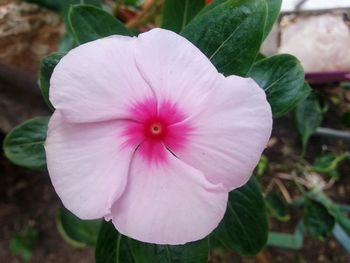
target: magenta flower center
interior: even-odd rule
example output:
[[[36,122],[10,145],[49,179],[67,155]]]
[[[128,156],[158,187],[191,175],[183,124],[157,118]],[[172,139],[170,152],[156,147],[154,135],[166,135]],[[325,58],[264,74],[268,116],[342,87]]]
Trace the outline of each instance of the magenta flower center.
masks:
[[[151,123],[145,125],[145,137],[149,138],[150,139],[156,139],[160,140],[163,139],[166,133],[166,131],[167,127],[161,121],[157,120],[153,121],[149,122]]]
[[[124,132],[127,139],[127,146],[133,147],[138,146],[137,152],[139,152],[148,162],[156,162],[165,161],[166,157],[166,151],[168,150],[173,153],[184,147],[189,136],[189,133],[192,129],[187,122],[182,122],[186,119],[186,115],[174,104],[169,101],[167,101],[160,103],[153,99],[148,99],[146,100],[135,104],[129,109],[131,117],[134,121],[128,123]]]

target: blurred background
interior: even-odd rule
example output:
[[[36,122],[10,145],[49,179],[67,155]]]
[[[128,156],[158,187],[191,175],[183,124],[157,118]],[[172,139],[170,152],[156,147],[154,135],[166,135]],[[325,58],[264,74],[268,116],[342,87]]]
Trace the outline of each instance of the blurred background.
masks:
[[[311,235],[298,233],[298,226],[304,212],[298,201],[302,193],[319,186],[327,198],[342,207],[343,211],[350,212],[350,163],[349,159],[350,141],[350,0],[334,0],[283,0],[281,16],[260,51],[265,55],[288,53],[295,55],[301,62],[305,70],[307,79],[317,96],[312,105],[301,105],[293,112],[275,121],[273,134],[256,171],[263,188],[270,215],[270,231],[290,234],[290,244],[280,244],[277,239],[269,241],[267,248],[255,257],[239,257],[220,248],[214,250],[210,257],[212,263],[227,262],[326,262],[350,263],[350,239],[331,236],[315,238]],[[49,110],[42,99],[38,83],[40,61],[51,52],[66,50],[72,43],[65,29],[65,11],[61,1],[49,0],[0,0],[0,142],[14,126],[32,117],[50,115]],[[28,170],[11,164],[0,151],[0,263],[28,262],[49,263],[94,263],[94,248],[76,246],[66,243],[57,218],[61,204],[53,189],[47,174]],[[114,15],[132,29],[141,32],[160,25],[163,0],[105,0],[104,9]],[[311,135],[302,127],[305,123],[311,126]]]

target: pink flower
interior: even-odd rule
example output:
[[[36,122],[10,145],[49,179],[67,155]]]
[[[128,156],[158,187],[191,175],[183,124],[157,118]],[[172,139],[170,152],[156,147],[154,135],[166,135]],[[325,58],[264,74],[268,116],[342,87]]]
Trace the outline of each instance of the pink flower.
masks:
[[[271,110],[263,91],[252,79],[235,76],[225,77],[219,73],[207,58],[192,44],[181,36],[166,30],[155,29],[136,37],[112,36],[82,45],[70,51],[56,67],[51,78],[50,99],[56,110],[50,121],[46,144],[47,165],[52,182],[65,207],[82,219],[94,219],[104,217],[111,220],[120,232],[137,240],[160,244],[180,244],[204,238],[219,224],[226,210],[228,192],[247,183],[271,134],[272,120]]]

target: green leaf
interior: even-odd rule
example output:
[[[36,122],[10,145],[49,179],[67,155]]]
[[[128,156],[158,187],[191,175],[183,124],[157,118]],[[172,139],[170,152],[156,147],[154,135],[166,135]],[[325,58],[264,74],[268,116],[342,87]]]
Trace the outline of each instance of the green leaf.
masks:
[[[282,3],[282,0],[266,0],[268,9],[268,13],[265,27],[264,34],[264,39],[267,37],[271,30],[274,24],[279,16]]]
[[[213,9],[217,6],[227,1],[228,0],[213,0],[209,5],[205,5],[207,6],[199,12],[201,13],[199,13],[200,15],[205,13]]]
[[[10,250],[13,255],[19,255],[26,263],[30,260],[32,255],[32,251],[38,240],[39,236],[39,232],[36,228],[30,227],[26,227],[20,232],[15,234],[11,237],[10,244]]]
[[[41,61],[40,68],[40,75],[39,79],[40,89],[45,102],[53,112],[54,108],[49,100],[49,96],[50,80],[51,77],[54,69],[61,59],[66,53],[52,53],[46,57]]]
[[[159,245],[144,243],[137,241],[133,240],[129,240],[131,249],[135,259],[136,263],[163,262],[180,263],[184,262],[189,263],[208,263],[209,247],[209,243],[207,238],[202,240],[185,244],[186,245]]]
[[[71,34],[67,33],[66,34],[65,33],[61,39],[60,39],[58,47],[58,52],[67,52],[73,48],[77,46],[77,44],[73,38],[73,36]]]
[[[265,55],[259,52],[256,57],[255,60],[256,62],[264,59],[267,58]]]
[[[219,4],[214,3],[210,5],[197,15],[184,29],[181,34],[194,44],[208,57],[221,73],[228,75],[234,74],[238,75],[245,76],[253,63],[260,48],[262,41],[267,12],[267,3],[263,0],[228,0]]]
[[[114,225],[110,222],[103,221],[101,227],[98,237],[96,246],[95,255],[95,263],[135,263],[128,243],[128,238],[122,235],[115,229]]]
[[[263,59],[255,63],[248,74],[248,76],[252,77],[266,93],[267,97],[272,109],[273,115],[276,118],[280,117],[293,108],[310,94],[310,89],[308,85],[304,83],[304,72],[302,67],[297,59],[291,55],[282,54]]]
[[[47,129],[49,117],[36,117],[21,124],[8,133],[4,140],[3,146],[6,157],[12,162],[18,165],[37,170],[46,170],[46,158],[45,154],[44,145],[46,138]]]
[[[310,137],[313,135],[316,130],[321,124],[323,118],[322,109],[317,97],[314,93],[311,93],[307,99],[298,104],[295,110],[295,124],[298,131],[301,137],[302,145],[302,153],[304,154]]]
[[[100,220],[82,220],[78,218],[66,209],[65,208],[61,208],[57,218],[57,227],[63,239],[68,243],[74,246],[79,247],[93,246],[96,245],[98,235],[102,221]]]
[[[264,247],[267,241],[268,231],[268,223],[266,207],[258,182],[253,176],[246,185],[231,192],[229,196],[228,208],[223,219],[214,233],[215,238],[228,248],[241,255],[255,255]]]
[[[304,220],[304,224],[307,231],[314,237],[320,240],[323,240],[330,236],[333,230],[335,223],[335,219],[333,215],[329,213],[326,207],[321,203],[314,201],[310,199],[306,199],[305,201]]]
[[[334,236],[337,240],[344,248],[347,252],[349,255],[350,253],[350,238],[349,236],[339,224],[336,224],[333,230],[333,234]]]
[[[277,192],[271,192],[265,197],[267,207],[273,217],[281,221],[287,221],[291,218],[290,217],[287,210],[287,204]]]
[[[339,210],[338,209],[335,213],[335,216],[336,220],[342,227],[347,233],[350,237],[350,219],[343,213]]]
[[[267,171],[269,166],[269,162],[268,158],[264,155],[261,155],[259,162],[256,168],[256,174],[259,178],[260,177]]]
[[[347,233],[349,236],[350,234],[350,219],[346,217],[342,210],[341,206],[335,203],[324,194],[323,192],[319,191],[313,191],[309,193],[308,194],[308,198],[309,198],[318,202],[322,204],[326,207],[328,211],[342,227]]]
[[[338,156],[334,156],[333,154],[324,154],[317,158],[313,164],[312,169],[317,172],[319,173],[326,174],[337,179],[339,178],[338,167],[342,162],[350,157],[349,153],[345,153]]]
[[[62,10],[62,1],[52,0],[24,0],[27,2],[36,4],[42,7],[44,7],[52,10],[58,12]]]
[[[267,246],[270,246],[282,248],[294,250],[298,250],[302,248],[303,247],[304,235],[304,226],[302,222],[300,222],[297,226],[293,234],[282,233],[274,232],[269,232],[268,240],[267,242]]]
[[[180,32],[198,12],[203,8],[205,4],[205,0],[165,0],[163,10],[163,21],[162,26],[163,28],[171,30],[175,32]]]
[[[199,241],[188,243],[185,245],[176,245],[172,246],[168,245],[160,245],[145,243],[128,238],[120,234],[114,227],[112,223],[108,222],[104,222],[102,225],[97,244],[95,257],[96,259],[96,263],[113,263],[117,262],[124,263],[150,263],[148,262],[180,263],[184,262],[189,263],[208,263],[209,246],[208,239],[204,239]]]
[[[102,6],[102,0],[62,0],[61,2],[60,0],[62,7],[62,14],[66,27],[69,28],[68,23],[69,25],[68,20],[70,8],[74,5],[78,5],[81,4],[94,6],[98,8],[101,8]]]
[[[92,6],[84,5],[76,5],[72,6],[69,12],[69,24],[74,37],[76,41],[80,44],[98,39],[112,35],[120,35],[131,36],[134,34],[128,30],[121,22],[111,15],[101,9]]]
[[[72,33],[69,21],[69,13],[70,9],[73,5],[84,4],[90,5],[94,6],[98,8],[102,8],[102,0],[63,0],[59,2],[61,2],[62,6],[61,14],[63,18],[66,30],[69,35],[72,35]]]
[[[64,20],[66,16],[67,17],[68,12],[71,5],[80,4],[82,3],[92,5],[98,7],[102,7],[102,0],[23,0],[30,3],[34,3],[40,6],[53,10],[53,11],[62,12],[63,14]]]

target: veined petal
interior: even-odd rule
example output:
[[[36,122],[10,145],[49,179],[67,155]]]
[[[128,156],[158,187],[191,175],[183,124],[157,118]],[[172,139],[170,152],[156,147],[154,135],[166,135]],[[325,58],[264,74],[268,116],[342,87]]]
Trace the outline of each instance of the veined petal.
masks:
[[[61,199],[65,207],[82,219],[93,219],[100,218],[109,213],[114,200],[118,198],[123,192],[126,186],[128,171],[132,155],[135,149],[128,147],[123,147],[123,140],[121,134],[124,121],[113,121],[88,124],[73,124],[65,122],[60,113],[55,111],[49,123],[48,134],[45,146],[48,168],[53,185],[57,193]]]
[[[64,118],[71,122],[88,122],[127,118],[129,117],[128,106],[136,102],[153,96],[152,91],[140,75],[135,63],[133,52],[136,38],[121,36],[112,36],[84,44],[70,51],[67,55],[63,57],[54,70],[50,82],[50,100],[55,108],[63,114]]]
[[[186,146],[174,152],[179,158],[188,164],[203,172],[208,179],[213,183],[223,183],[227,190],[230,191],[241,186],[247,182],[259,160],[262,153],[266,146],[271,134],[272,126],[272,115],[270,106],[267,101],[265,93],[252,79],[235,76],[231,76],[226,78],[222,77],[217,83],[216,87],[203,103],[201,108],[193,109],[193,116],[185,121],[189,123],[194,127],[188,136],[188,141]]]
[[[223,217],[226,209],[228,194],[221,185],[215,185],[207,181],[201,172],[187,165],[179,160],[169,152],[164,149],[167,152],[166,161],[159,164],[150,165],[137,151],[133,159],[126,189],[122,197],[113,206],[111,215],[107,217],[112,219],[114,224],[120,232],[135,239],[146,242],[160,244],[180,244],[201,239],[208,235],[211,231],[215,229]]]
[[[205,55],[189,41],[173,32],[162,29],[153,29],[138,36],[135,52],[136,63],[143,77],[153,90],[159,102],[165,102],[170,101],[175,105],[179,105],[186,115],[189,113],[191,108],[199,104],[208,94],[219,75],[216,69]]]

